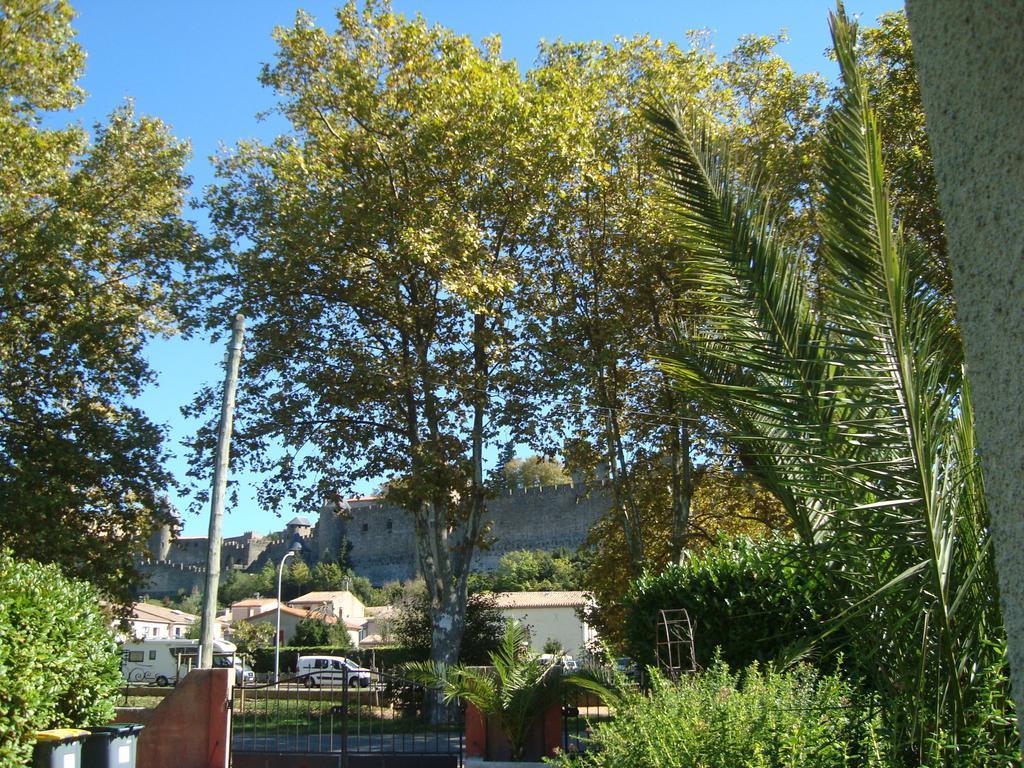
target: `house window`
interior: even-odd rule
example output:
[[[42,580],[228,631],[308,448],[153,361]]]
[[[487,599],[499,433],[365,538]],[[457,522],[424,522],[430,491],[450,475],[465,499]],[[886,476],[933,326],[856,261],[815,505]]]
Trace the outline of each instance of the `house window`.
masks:
[[[388,520],[386,524],[386,528],[388,532],[392,531],[393,524],[391,520]]]
[[[367,532],[368,530],[368,523],[363,523],[361,528],[362,532]]]

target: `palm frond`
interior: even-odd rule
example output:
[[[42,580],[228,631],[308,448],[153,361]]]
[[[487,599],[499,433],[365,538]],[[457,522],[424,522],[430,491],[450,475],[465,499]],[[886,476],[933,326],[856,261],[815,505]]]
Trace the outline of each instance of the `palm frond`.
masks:
[[[806,462],[808,448],[823,443],[830,421],[829,382],[833,374],[824,350],[823,324],[815,317],[803,258],[777,242],[765,203],[760,203],[756,191],[744,187],[730,170],[727,148],[712,138],[706,128],[661,104],[647,110],[664,172],[665,199],[688,257],[677,269],[681,282],[691,286],[696,302],[708,309],[697,321],[697,336],[679,334],[680,342],[662,360],[663,367],[726,423],[743,423],[734,433],[747,469],[782,501],[803,539],[813,541],[824,521],[819,507],[800,504],[792,488],[821,482],[816,472],[822,465]],[[803,426],[802,435],[792,432],[794,423]]]
[[[879,682],[893,696],[893,714],[922,751],[928,728],[940,727],[956,734],[966,728],[972,683],[991,660],[1000,626],[983,493],[977,467],[969,393],[963,374],[963,352],[947,304],[934,290],[933,264],[915,245],[906,243],[893,221],[878,130],[856,63],[856,26],[840,12],[829,19],[843,83],[838,109],[830,119],[823,154],[825,201],[821,214],[821,283],[812,294],[803,257],[781,246],[755,186],[733,176],[726,149],[711,138],[708,129],[659,103],[648,113],[662,161],[666,200],[687,257],[677,270],[707,312],[686,322],[698,331],[681,337],[661,360],[663,369],[725,424],[746,468],[783,502],[820,573],[823,562],[852,603],[837,619],[861,627],[861,650],[879,659]]]

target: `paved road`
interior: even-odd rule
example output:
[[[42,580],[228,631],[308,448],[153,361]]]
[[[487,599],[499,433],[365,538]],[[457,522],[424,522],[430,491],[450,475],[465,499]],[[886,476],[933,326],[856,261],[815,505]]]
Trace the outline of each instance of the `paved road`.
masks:
[[[460,754],[462,749],[462,733],[434,734],[408,734],[352,735],[348,736],[347,749],[349,753],[407,753],[430,754]],[[232,752],[288,752],[321,753],[342,751],[342,737],[337,734],[281,734],[269,736],[253,736],[241,735],[232,737]]]

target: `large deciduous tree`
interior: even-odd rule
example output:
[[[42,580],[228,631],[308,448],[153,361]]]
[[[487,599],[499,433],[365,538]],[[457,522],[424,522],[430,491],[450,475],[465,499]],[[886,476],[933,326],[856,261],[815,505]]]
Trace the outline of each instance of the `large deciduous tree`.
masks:
[[[653,354],[673,337],[678,316],[702,311],[667,267],[664,244],[671,241],[671,224],[659,208],[656,187],[657,165],[641,109],[655,91],[670,94],[672,99],[706,114],[734,146],[744,172],[771,175],[776,209],[793,241],[806,238],[813,189],[807,182],[815,154],[815,134],[825,88],[817,76],[799,76],[774,52],[778,38],[746,37],[728,57],[718,59],[698,33],[686,49],[642,36],[609,44],[545,44],[531,77],[555,109],[566,107],[559,121],[564,135],[548,190],[543,236],[539,243],[537,278],[531,283],[540,333],[536,337],[540,369],[553,401],[549,414],[565,435],[568,467],[589,474],[601,463],[608,469],[613,510],[628,576],[683,557],[691,540],[696,463],[718,463],[713,426],[694,403],[672,388],[652,363]]]
[[[485,532],[484,448],[524,429],[519,406],[523,389],[516,287],[523,281],[523,257],[536,209],[545,153],[530,139],[546,119],[514,64],[502,60],[497,39],[479,46],[442,28],[394,14],[386,4],[370,3],[361,9],[351,2],[338,12],[336,30],[328,33],[300,12],[293,27],[276,31],[277,59],[262,72],[262,83],[273,89],[292,130],[269,145],[244,144],[217,162],[221,183],[207,195],[212,217],[224,247],[225,275],[215,288],[226,304],[252,317],[237,417],[239,454],[270,475],[261,497],[273,506],[290,496],[330,498],[356,480],[388,476],[387,497],[413,515],[420,571],[426,583],[432,621],[432,659],[448,663],[458,659],[470,566],[475,546]],[[263,450],[268,440],[280,440],[281,454]]]
[[[194,247],[194,232],[179,217],[189,181],[183,170],[189,147],[175,140],[159,120],[135,117],[130,105],[120,108],[91,135],[80,127],[43,128],[45,112],[75,108],[84,98],[76,83],[85,55],[74,41],[71,7],[64,1],[6,0],[0,4],[0,460],[0,537],[19,554],[58,564],[71,574],[91,580],[108,593],[124,599],[135,578],[133,563],[153,522],[161,517],[159,498],[170,480],[162,465],[161,430],[129,403],[152,377],[141,350],[152,334],[170,329],[178,266]]]

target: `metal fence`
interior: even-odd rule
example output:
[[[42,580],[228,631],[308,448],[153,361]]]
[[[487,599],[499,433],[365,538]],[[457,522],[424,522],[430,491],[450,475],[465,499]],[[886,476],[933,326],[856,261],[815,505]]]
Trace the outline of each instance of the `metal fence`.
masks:
[[[233,768],[273,764],[308,764],[294,759],[301,755],[334,756],[337,762],[318,760],[316,764],[347,766],[372,761],[375,766],[462,766],[464,718],[461,706],[445,706],[436,692],[417,683],[383,673],[366,671],[282,677],[278,683],[235,687],[232,702],[231,752]],[[279,756],[270,762],[269,755]]]
[[[609,721],[613,716],[613,711],[594,694],[582,691],[568,691],[563,699],[562,714],[562,752],[569,756],[580,755],[594,748],[590,737],[594,727],[601,723]]]

